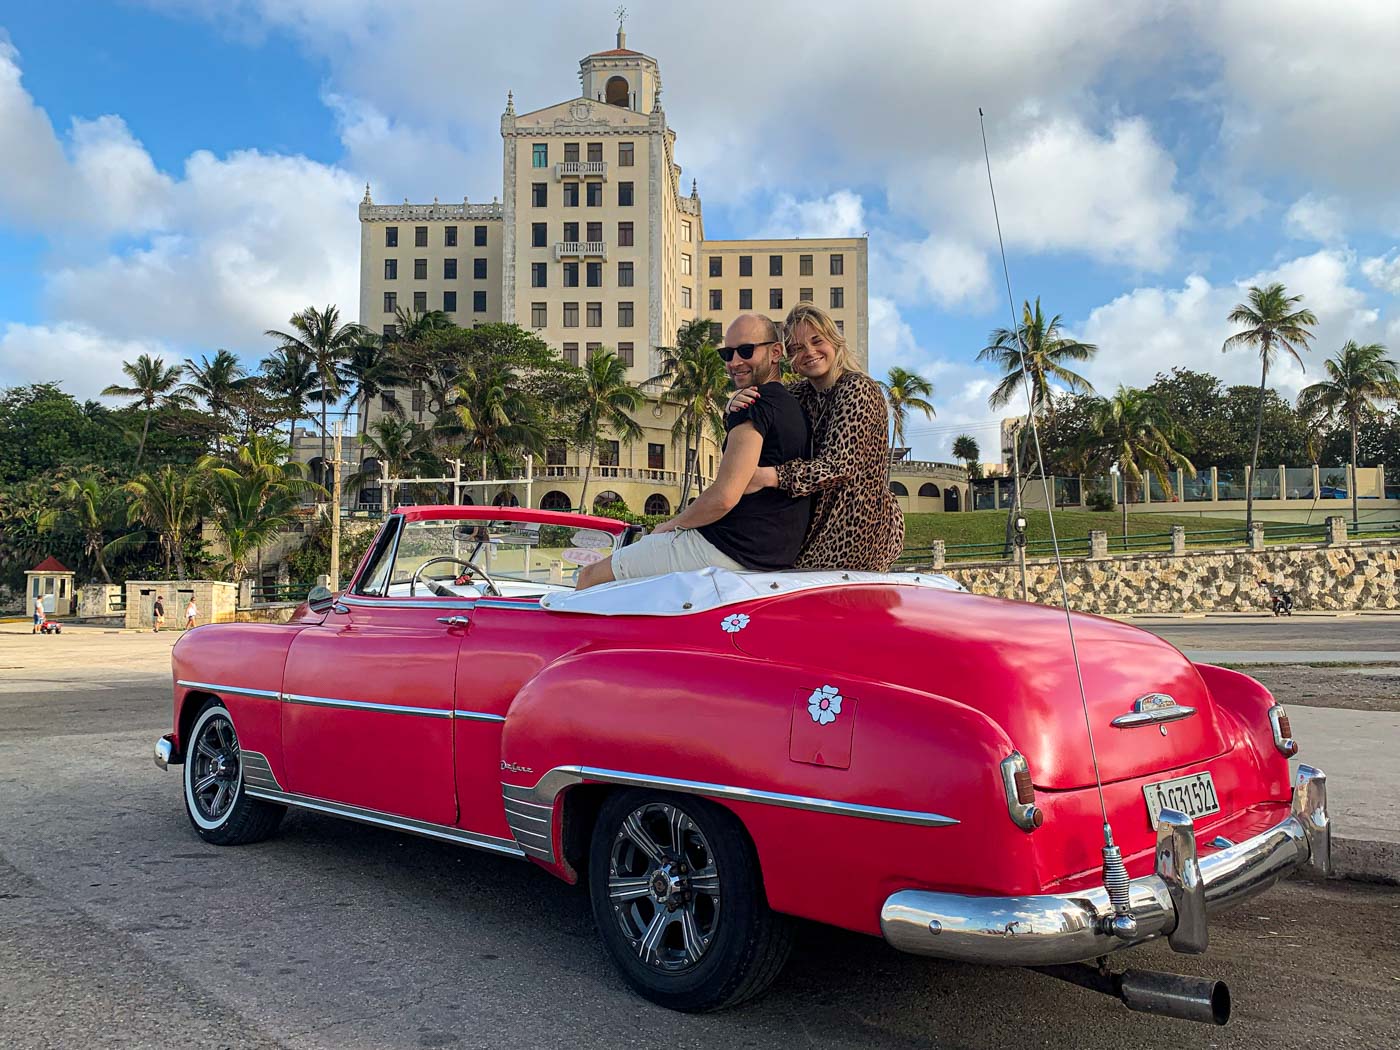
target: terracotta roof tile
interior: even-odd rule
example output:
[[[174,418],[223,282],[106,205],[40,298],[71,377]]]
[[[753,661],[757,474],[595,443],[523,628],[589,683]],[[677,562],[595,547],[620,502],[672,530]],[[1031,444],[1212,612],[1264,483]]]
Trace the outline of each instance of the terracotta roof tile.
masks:
[[[628,56],[642,56],[643,53],[628,49],[620,48],[616,48],[610,50],[594,53],[588,57]]]
[[[50,556],[29,571],[33,572],[56,573],[68,573],[72,572],[54,557]]]

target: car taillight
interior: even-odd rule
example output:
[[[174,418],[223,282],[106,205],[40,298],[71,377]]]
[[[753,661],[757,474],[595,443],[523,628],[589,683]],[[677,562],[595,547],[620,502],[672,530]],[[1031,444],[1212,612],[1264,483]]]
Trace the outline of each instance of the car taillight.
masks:
[[[1284,708],[1280,705],[1275,705],[1269,709],[1269,715],[1275,747],[1282,754],[1288,758],[1298,753],[1298,746],[1292,737],[1290,720]]]
[[[1026,831],[1033,831],[1044,823],[1044,812],[1034,804],[1036,793],[1026,759],[1017,751],[1013,751],[1000,765],[1008,811],[1013,822]]]

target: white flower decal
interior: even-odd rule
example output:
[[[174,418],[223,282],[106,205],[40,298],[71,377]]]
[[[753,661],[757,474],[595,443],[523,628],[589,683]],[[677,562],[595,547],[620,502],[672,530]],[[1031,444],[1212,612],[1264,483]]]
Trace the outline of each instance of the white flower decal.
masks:
[[[843,698],[836,687],[829,685],[825,685],[813,691],[808,700],[808,710],[814,722],[824,725],[835,721],[836,717],[840,712]]]
[[[750,618],[747,614],[740,613],[730,615],[723,620],[721,624],[722,630],[728,633],[736,633],[744,629],[750,623]]]

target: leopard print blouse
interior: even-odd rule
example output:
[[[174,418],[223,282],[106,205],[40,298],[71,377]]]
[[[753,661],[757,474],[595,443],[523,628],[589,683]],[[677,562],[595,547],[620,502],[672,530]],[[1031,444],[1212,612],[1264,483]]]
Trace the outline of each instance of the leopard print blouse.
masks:
[[[888,407],[880,387],[863,373],[848,371],[828,391],[819,391],[806,379],[788,387],[802,406],[812,426],[814,459],[789,461],[777,467],[778,487],[796,496],[815,493],[812,519],[796,567],[886,572],[904,546],[903,512],[889,489]]]

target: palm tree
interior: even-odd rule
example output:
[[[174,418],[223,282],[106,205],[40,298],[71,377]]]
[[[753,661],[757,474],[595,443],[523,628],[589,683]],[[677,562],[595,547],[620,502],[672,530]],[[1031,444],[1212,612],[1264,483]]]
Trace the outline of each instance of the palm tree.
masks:
[[[219,349],[212,360],[201,354],[200,365],[186,358],[184,372],[190,377],[180,388],[181,393],[192,398],[203,398],[214,420],[215,428],[215,450],[220,452],[224,421],[231,409],[234,396],[246,383],[247,377],[236,356],[224,349]]]
[[[1395,361],[1385,356],[1386,348],[1379,344],[1358,345],[1355,341],[1348,341],[1335,356],[1323,362],[1327,379],[1304,388],[1298,396],[1299,414],[1317,426],[1332,426],[1344,421],[1350,432],[1352,477],[1350,486],[1353,508],[1353,523],[1357,524],[1359,515],[1356,479],[1358,432],[1361,421],[1375,414],[1378,408],[1377,401],[1400,400],[1400,375]]]
[[[934,395],[934,385],[921,375],[898,366],[890,367],[886,380],[879,383],[887,399],[891,416],[891,447],[903,447],[905,419],[910,410],[922,412],[926,418],[932,419],[936,413],[933,405],[928,399]]]
[[[230,580],[237,582],[243,577],[248,560],[281,530],[293,521],[303,492],[325,493],[325,489],[306,480],[302,464],[282,462],[284,447],[273,439],[258,437],[239,448],[234,467],[214,467],[209,478],[209,498],[212,520],[223,537],[229,552],[226,568]]]
[[[487,479],[488,462],[498,473],[504,473],[513,456],[528,453],[543,456],[546,445],[546,428],[540,411],[520,390],[519,376],[508,366],[493,362],[484,362],[465,373],[456,388],[455,401],[446,415],[456,417],[456,422],[465,436],[464,447],[475,456],[480,456],[482,481]]]
[[[321,462],[326,463],[328,434],[327,417],[329,405],[341,397],[340,368],[353,346],[361,337],[363,330],[359,324],[340,324],[338,307],[329,304],[322,311],[309,307],[291,317],[292,334],[270,329],[264,334],[280,341],[280,349],[292,349],[308,357],[314,364],[320,386],[311,399],[320,402]]]
[[[632,417],[644,401],[641,391],[626,379],[627,368],[611,349],[599,349],[589,356],[583,368],[583,384],[577,399],[569,407],[579,414],[573,436],[577,443],[588,447],[589,453],[579,503],[581,510],[588,511],[586,496],[600,434],[604,426],[612,431],[625,446],[642,437],[642,428]]]
[[[975,476],[975,467],[980,458],[980,449],[975,439],[971,435],[964,434],[958,436],[954,441],[952,448],[953,456],[964,461],[968,472],[969,480]]]
[[[1102,463],[1116,465],[1124,485],[1122,505],[1123,536],[1127,537],[1127,506],[1130,501],[1130,491],[1146,483],[1154,473],[1167,494],[1172,493],[1171,470],[1182,469],[1193,478],[1197,472],[1185,453],[1189,448],[1189,438],[1158,397],[1145,391],[1121,386],[1111,398],[1095,398],[1088,407],[1091,449],[1087,453]]]
[[[358,339],[354,342],[340,368],[340,381],[347,398],[346,415],[357,406],[363,406],[367,421],[369,404],[378,397],[385,408],[399,416],[403,416],[404,408],[395,390],[411,381],[402,364],[398,344],[366,330],[362,330]]]
[[[162,358],[143,354],[134,362],[123,362],[122,370],[132,382],[132,386],[110,385],[102,391],[103,396],[136,398],[131,407],[144,406],[145,414],[142,431],[134,466],[139,467],[148,435],[151,415],[156,407],[174,407],[186,404],[188,399],[176,388],[183,370],[178,366],[166,366]]]
[[[358,442],[361,447],[360,469],[347,477],[346,484],[352,491],[368,487],[371,482],[400,477],[408,465],[424,457],[430,451],[432,435],[430,431],[412,422],[392,416],[385,416],[371,424],[366,432],[359,434]],[[392,490],[386,486],[381,499],[382,508],[387,511],[392,504]],[[363,466],[368,457],[379,463],[377,470],[368,470]]]
[[[1097,346],[1065,338],[1061,333],[1061,314],[1046,320],[1038,296],[1033,307],[1024,301],[1022,322],[1016,331],[1000,327],[991,333],[991,343],[979,352],[977,360],[993,362],[1004,375],[987,400],[992,409],[1003,409],[1016,397],[1024,381],[1028,378],[1031,391],[1030,412],[1052,415],[1054,407],[1050,382],[1055,380],[1072,391],[1093,394],[1093,388],[1089,381],[1066,366],[1066,362],[1090,361],[1097,351]]]
[[[319,388],[320,382],[314,361],[307,355],[293,348],[280,347],[260,362],[261,381],[268,394],[283,404],[283,416],[289,423],[289,441],[293,435],[296,423],[308,414],[308,403]]]
[[[676,347],[658,347],[661,370],[644,382],[666,384],[665,399],[679,406],[680,411],[671,432],[672,442],[682,442],[685,458],[682,486],[681,507],[687,504],[693,476],[699,482],[699,444],[702,435],[708,430],[716,442],[722,441],[724,434],[723,404],[729,385],[728,375],[711,339],[711,322],[707,319],[698,319],[687,323],[679,329]]]
[[[1275,282],[1263,288],[1252,286],[1249,290],[1246,302],[1237,304],[1227,318],[1230,324],[1247,326],[1224,341],[1222,353],[1242,345],[1257,348],[1261,362],[1261,377],[1249,484],[1247,490],[1246,529],[1252,528],[1252,506],[1262,429],[1262,422],[1268,372],[1281,346],[1303,367],[1303,362],[1297,350],[1307,348],[1312,335],[1310,328],[1318,323],[1315,315],[1308,309],[1294,309],[1303,296],[1288,296],[1282,283]]]
[[[128,525],[140,524],[156,536],[162,552],[166,571],[174,564],[177,579],[185,580],[184,543],[195,531],[207,503],[210,472],[213,465],[212,457],[204,457],[183,472],[167,464],[154,474],[142,474],[127,483],[124,488],[130,499],[128,507]]]
[[[105,583],[113,583],[105,563],[104,555],[120,546],[120,539],[109,543],[106,535],[115,528],[125,509],[122,488],[109,486],[99,474],[87,473],[77,478],[65,479],[56,486],[58,502],[56,518],[67,519],[82,537],[84,553],[90,557]]]

